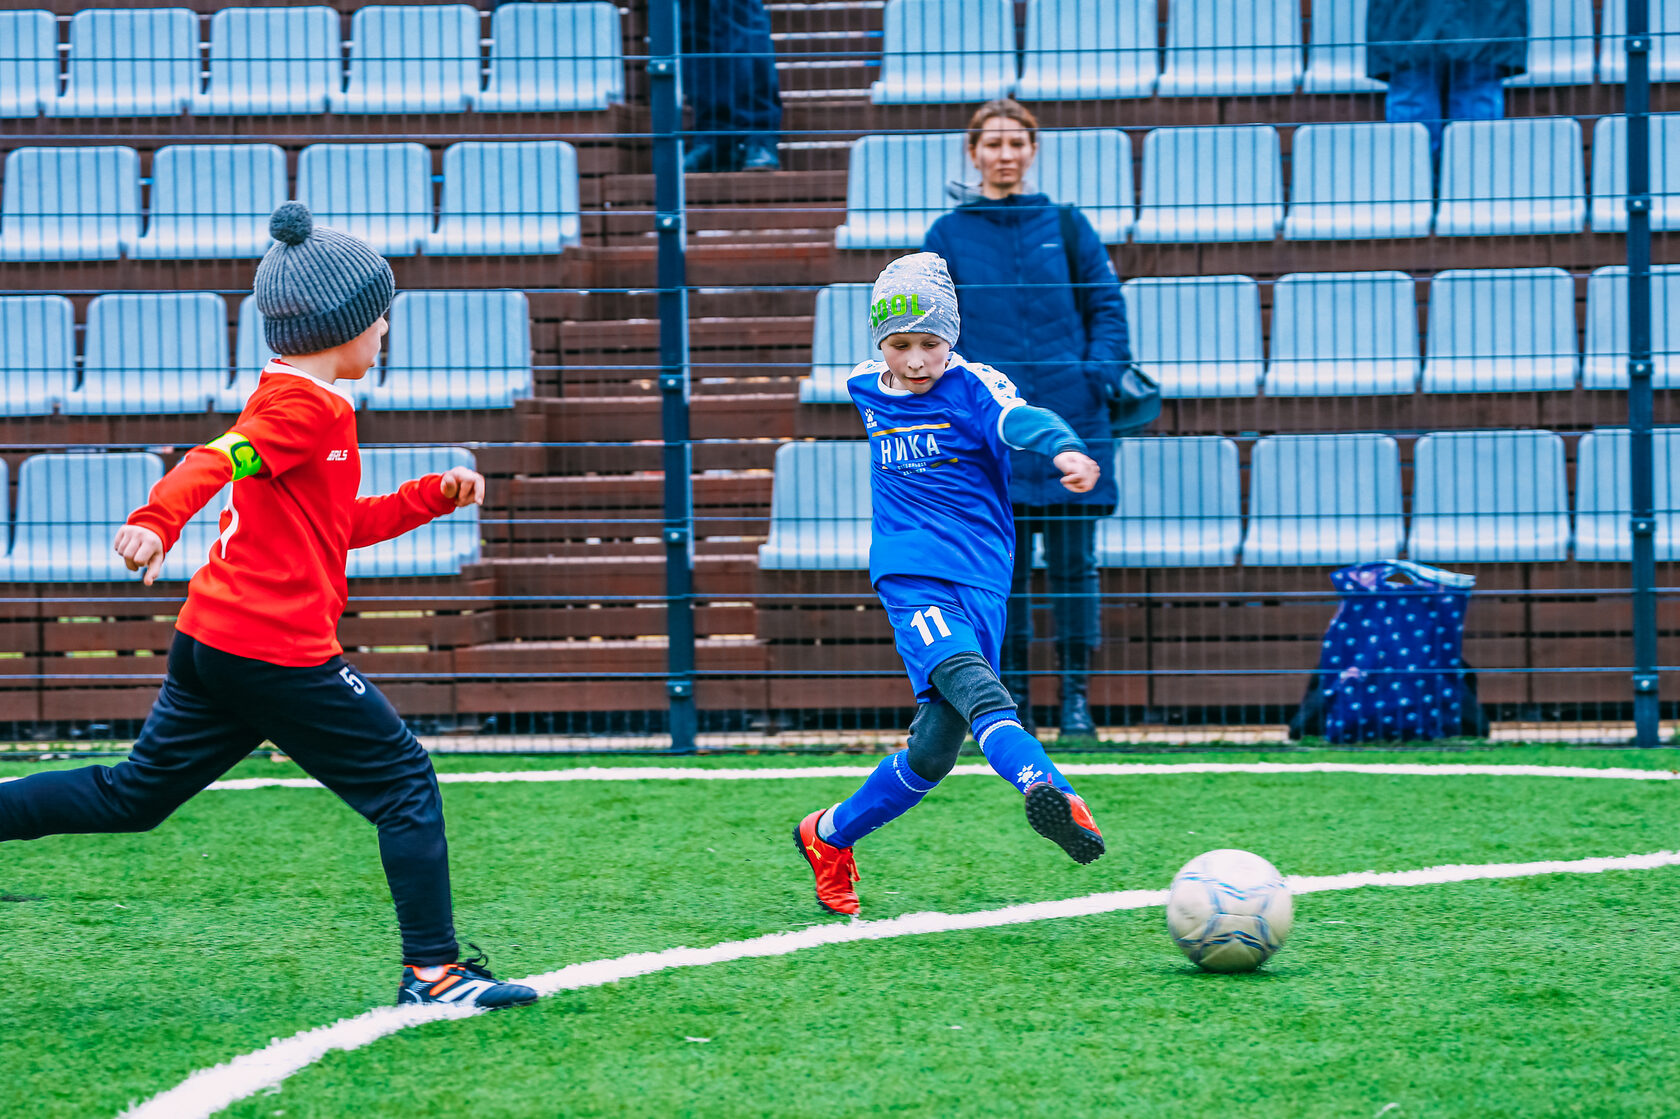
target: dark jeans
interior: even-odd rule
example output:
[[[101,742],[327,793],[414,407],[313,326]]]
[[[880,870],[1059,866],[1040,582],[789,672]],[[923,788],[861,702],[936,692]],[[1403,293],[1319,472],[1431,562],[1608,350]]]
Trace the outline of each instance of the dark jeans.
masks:
[[[169,652],[167,677],[129,757],[120,764],[41,773],[0,785],[0,840],[32,839],[57,834],[149,831],[267,739],[377,827],[380,852],[401,929],[404,961],[424,967],[457,960],[441,797],[429,757],[388,701],[339,657],[316,667],[290,668],[223,653],[178,632]]]
[[[1074,663],[1068,652],[1088,653],[1100,646],[1099,585],[1095,553],[1095,528],[1102,509],[1073,503],[1044,506],[1015,506],[1015,562],[1005,638],[1005,667],[1025,670],[1028,646],[1033,636],[1030,590],[1034,534],[1044,533],[1048,580],[1057,641],[1064,664]]]
[[[700,141],[712,140],[725,148],[748,139],[774,146],[778,142],[782,113],[769,20],[763,0],[687,0],[681,6],[682,92],[694,111],[694,129]]]
[[[1498,69],[1490,64],[1436,59],[1431,64],[1398,68],[1389,76],[1385,111],[1388,122],[1422,122],[1429,131],[1432,157],[1439,162],[1443,130],[1448,120],[1502,119],[1504,96]]]

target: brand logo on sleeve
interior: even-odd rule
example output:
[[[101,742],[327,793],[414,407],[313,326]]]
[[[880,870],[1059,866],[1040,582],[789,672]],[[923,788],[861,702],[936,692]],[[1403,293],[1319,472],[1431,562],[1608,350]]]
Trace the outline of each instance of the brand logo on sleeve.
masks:
[[[326,461],[333,462],[348,461],[348,451],[345,449],[336,449],[329,452]]]

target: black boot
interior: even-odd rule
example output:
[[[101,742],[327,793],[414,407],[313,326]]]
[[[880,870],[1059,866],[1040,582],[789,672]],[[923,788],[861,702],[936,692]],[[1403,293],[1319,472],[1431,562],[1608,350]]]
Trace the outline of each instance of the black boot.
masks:
[[[1068,647],[1059,650],[1060,694],[1059,740],[1080,739],[1095,739],[1096,729],[1088,704],[1088,687],[1090,663],[1090,649]]]
[[[1029,656],[1027,648],[1006,641],[1003,652],[1002,682],[1017,707],[1017,713],[1023,727],[1028,733],[1036,737],[1037,729],[1033,715],[1030,693]]]

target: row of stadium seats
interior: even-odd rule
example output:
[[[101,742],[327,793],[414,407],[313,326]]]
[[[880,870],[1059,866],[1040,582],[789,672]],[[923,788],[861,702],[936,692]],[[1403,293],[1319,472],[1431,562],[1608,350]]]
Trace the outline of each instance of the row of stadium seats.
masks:
[[[126,581],[136,579],[112,550],[112,536],[133,510],[146,502],[151,488],[164,474],[163,460],[154,454],[137,452],[38,454],[25,459],[18,472],[16,513],[8,534],[0,522],[0,544],[10,544],[0,558],[0,582]],[[480,556],[479,507],[467,506],[401,537],[349,553],[348,573],[352,578],[456,574]],[[458,466],[475,467],[473,454],[456,447],[361,448],[361,495],[393,492],[408,479]],[[186,580],[203,564],[219,534],[218,520],[230,497],[226,488],[187,524],[160,572],[161,580]],[[7,493],[7,464],[0,459],[0,495]]]
[[[1211,436],[1120,440],[1113,466],[1121,489],[1117,511],[1098,524],[1098,563],[1110,567],[1222,566],[1241,561],[1248,566],[1344,564],[1399,556],[1403,546],[1412,558],[1429,562],[1530,562],[1566,560],[1572,544],[1564,440],[1553,432],[1500,430],[1431,433],[1417,440],[1413,454],[1409,538],[1402,500],[1402,468],[1398,443],[1384,434],[1283,435],[1260,438],[1252,448],[1246,536],[1242,527],[1238,449],[1232,440]],[[871,509],[868,442],[794,442],[777,449],[770,533],[758,556],[766,570],[858,570],[868,567]],[[1602,429],[1581,436],[1577,448],[1573,549],[1576,560],[1627,562],[1632,552],[1629,505],[1630,437],[1625,429]],[[1658,558],[1680,559],[1680,429],[1661,429],[1654,434]]]
[[[1134,358],[1157,378],[1166,397],[1250,396],[1262,386],[1271,397],[1432,393],[1570,391],[1579,379],[1587,390],[1628,388],[1627,267],[1609,265],[1589,277],[1584,362],[1578,353],[1574,280],[1557,268],[1442,270],[1430,282],[1425,353],[1421,353],[1415,280],[1403,272],[1300,273],[1283,276],[1273,285],[1269,366],[1264,359],[1260,286],[1248,276],[1138,278],[1122,284]],[[819,291],[814,327],[812,376],[801,384],[801,400],[811,403],[846,402],[846,380],[857,362],[873,354],[867,327],[868,284],[836,284]],[[1680,387],[1680,354],[1670,353],[1670,322],[1680,323],[1680,265],[1652,268],[1654,383],[1657,388]]]
[[[1078,204],[1106,243],[1210,242],[1304,240],[1576,233],[1583,230],[1588,217],[1581,126],[1574,118],[1520,118],[1450,123],[1445,130],[1437,205],[1427,131],[1418,123],[1312,124],[1295,128],[1291,146],[1291,189],[1286,213],[1280,134],[1268,125],[1157,128],[1144,135],[1141,208],[1134,213],[1131,139],[1117,128],[1041,132],[1033,186],[1057,201]],[[972,178],[961,133],[869,135],[854,142],[848,173],[846,221],[835,233],[840,249],[895,249],[919,246],[929,226],[951,206],[947,183]],[[1591,219],[1596,232],[1626,230],[1626,117],[1604,116],[1594,125]],[[1655,114],[1650,123],[1652,230],[1680,229],[1680,114]]]
[[[201,81],[199,23],[196,14],[184,8],[89,9],[72,16],[65,89],[60,93],[58,29],[49,11],[0,12],[0,117],[117,117],[238,114],[409,113],[601,110],[625,98],[619,15],[613,3],[573,2],[504,4],[493,15],[488,82],[481,80],[481,13],[472,5],[372,6],[357,10],[352,20],[348,68],[345,72],[339,14],[330,7],[228,8],[210,18],[208,84]]]
[[[264,342],[261,316],[249,295],[239,306],[237,353],[230,376],[226,304],[220,295],[205,292],[107,293],[89,301],[80,379],[77,374],[72,303],[62,296],[0,296],[0,416],[170,414],[241,410],[271,355]],[[399,327],[389,337],[387,358],[361,381],[346,386],[361,407],[374,410],[506,409],[533,390],[529,310],[526,294],[518,291],[404,291],[397,294],[389,315]]]
[[[877,105],[980,101],[1012,92],[1024,100],[1286,94],[1298,88],[1307,93],[1377,92],[1386,86],[1365,76],[1366,0],[1311,0],[1311,41],[1303,64],[1300,0],[1171,0],[1164,52],[1158,52],[1158,0],[1026,0],[1024,51],[1018,71],[1014,0],[891,0],[886,4],[883,70],[870,95]],[[1595,81],[1593,0],[1530,0],[1528,72],[1506,80],[1508,86],[1577,85]],[[1655,34],[1650,66],[1652,81],[1680,79],[1680,0],[1650,0],[1650,25]],[[1605,83],[1625,81],[1625,0],[1607,0],[1598,74]]]
[[[267,219],[289,196],[285,152],[271,144],[167,145],[157,150],[152,166],[149,224],[142,233],[141,178],[138,151],[128,147],[22,147],[7,155],[0,195],[0,261],[243,258],[260,257],[272,243]],[[299,154],[295,197],[308,204],[320,223],[359,234],[386,256],[558,253],[580,241],[579,193],[576,150],[561,141],[468,142],[451,145],[443,153],[442,198],[435,229],[431,153],[420,143],[313,144]]]

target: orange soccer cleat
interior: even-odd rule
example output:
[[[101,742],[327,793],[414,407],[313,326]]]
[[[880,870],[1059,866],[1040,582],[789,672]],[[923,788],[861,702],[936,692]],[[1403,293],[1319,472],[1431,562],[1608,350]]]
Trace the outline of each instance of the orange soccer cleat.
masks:
[[[1037,833],[1055,842],[1077,863],[1088,864],[1105,854],[1105,843],[1088,807],[1078,795],[1063,792],[1048,782],[1038,782],[1029,786],[1025,794],[1026,813],[1029,824]]]
[[[796,844],[810,865],[815,877],[816,896],[820,906],[834,914],[855,915],[860,912],[860,902],[853,884],[859,877],[852,848],[837,847],[821,839],[818,833],[818,823],[824,810],[817,810],[806,817],[793,829]]]

